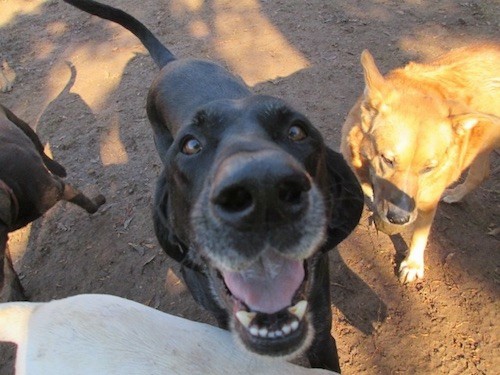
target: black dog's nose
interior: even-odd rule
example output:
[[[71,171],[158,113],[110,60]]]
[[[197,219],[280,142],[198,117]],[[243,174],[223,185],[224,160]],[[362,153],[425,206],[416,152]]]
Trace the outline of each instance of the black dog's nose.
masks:
[[[249,153],[239,153],[228,158],[221,163],[216,173],[211,198],[215,215],[220,219],[234,226],[240,226],[262,224],[277,224],[298,218],[308,206],[307,192],[311,189],[310,178],[300,165],[288,155],[277,151],[262,151]]]

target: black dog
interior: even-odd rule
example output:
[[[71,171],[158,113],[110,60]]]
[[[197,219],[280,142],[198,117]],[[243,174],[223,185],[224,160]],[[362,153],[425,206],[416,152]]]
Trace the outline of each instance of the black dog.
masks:
[[[154,206],[154,225],[158,240],[168,255],[181,262],[183,277],[195,300],[214,313],[220,326],[231,329],[248,350],[270,356],[292,356],[308,348],[308,357],[312,366],[340,371],[335,342],[331,336],[331,315],[327,251],[344,239],[357,225],[363,206],[363,196],[355,178],[340,155],[325,147],[323,139],[307,118],[278,98],[252,94],[241,80],[212,62],[194,59],[177,59],[144,25],[123,11],[91,1],[65,0],[79,9],[120,24],[136,35],[148,50],[161,71],[151,86],[147,103],[148,116],[154,131],[155,145],[164,165],[164,170],[158,180]]]
[[[90,213],[94,213],[105,201],[104,197],[100,195],[91,200],[59,177],[66,177],[66,171],[61,165],[47,156],[43,150],[43,146],[38,137],[29,125],[17,117],[8,109],[0,105],[0,292],[4,286],[11,289],[3,294],[8,294],[7,300],[21,300],[26,299],[21,285],[12,265],[9,254],[6,250],[8,233],[24,226],[41,216],[61,199],[74,203],[83,208]],[[10,281],[4,280],[4,268],[6,272],[5,276],[10,276]]]

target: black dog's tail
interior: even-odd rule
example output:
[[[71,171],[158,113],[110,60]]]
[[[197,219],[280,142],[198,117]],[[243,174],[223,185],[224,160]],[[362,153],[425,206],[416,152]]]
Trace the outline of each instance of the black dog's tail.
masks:
[[[146,26],[130,15],[119,9],[90,0],[63,0],[67,3],[81,10],[101,18],[106,19],[119,24],[134,34],[139,39],[149,52],[154,61],[160,69],[170,62],[176,59],[174,55],[166,48]]]

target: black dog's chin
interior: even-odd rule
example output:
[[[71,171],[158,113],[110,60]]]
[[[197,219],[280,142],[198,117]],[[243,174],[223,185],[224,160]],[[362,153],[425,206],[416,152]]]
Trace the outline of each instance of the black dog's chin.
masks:
[[[261,355],[292,358],[308,348],[313,335],[313,329],[309,319],[307,296],[308,292],[308,277],[304,278],[300,286],[295,292],[291,303],[277,312],[267,313],[254,310],[242,301],[233,295],[225,283],[221,272],[212,269],[211,276],[214,292],[221,303],[226,309],[230,315],[231,326],[236,338],[247,350]]]
[[[284,310],[274,314],[264,314],[256,313],[255,317],[248,321],[244,318],[239,317],[241,311],[234,316],[232,321],[233,331],[238,339],[246,349],[257,354],[278,357],[294,357],[304,351],[309,345],[312,329],[306,315],[300,320],[285,308]],[[245,320],[242,324],[241,320]]]

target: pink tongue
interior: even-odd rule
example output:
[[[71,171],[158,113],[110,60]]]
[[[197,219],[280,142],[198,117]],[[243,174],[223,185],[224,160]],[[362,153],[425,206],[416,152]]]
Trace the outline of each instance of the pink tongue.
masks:
[[[245,303],[251,310],[269,314],[277,312],[291,305],[293,296],[300,286],[304,279],[305,273],[302,261],[296,261],[290,260],[272,252],[270,252],[260,258],[246,270],[239,272],[222,271],[224,281],[234,297]]]

